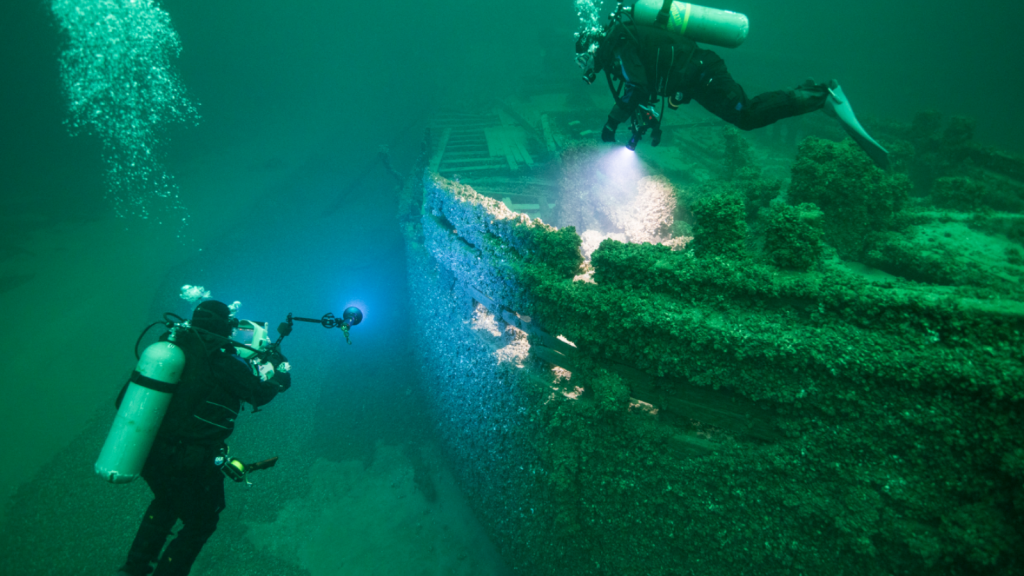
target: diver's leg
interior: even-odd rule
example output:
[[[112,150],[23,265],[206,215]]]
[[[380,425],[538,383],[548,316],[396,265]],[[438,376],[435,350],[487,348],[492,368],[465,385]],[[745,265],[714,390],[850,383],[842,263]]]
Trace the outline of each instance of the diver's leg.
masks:
[[[189,485],[192,489],[179,492],[179,506],[183,527],[168,545],[160,559],[153,576],[186,576],[206,542],[216,530],[220,512],[225,508],[223,477],[219,470],[214,468],[212,472],[205,470],[202,475],[193,479]]]
[[[691,76],[686,92],[710,112],[743,130],[752,130],[766,126],[785,118],[813,112],[822,108],[829,94],[826,85],[806,82],[794,90],[783,90],[764,93],[751,99],[747,97],[743,88],[732,78],[723,60],[712,51],[704,50],[698,55],[697,70]]]
[[[732,78],[720,57],[708,50],[701,50],[695,54],[696,65],[691,65],[684,72],[680,87],[672,99],[672,103],[683,103],[692,97],[712,113],[744,130],[751,130],[769,125],[781,119],[813,112],[821,109],[838,120],[844,129],[875,163],[880,169],[889,170],[888,151],[870,136],[858,122],[845,95],[835,80],[828,84],[819,84],[809,79],[794,89],[769,92],[761,94],[752,99],[747,98],[741,86]]]
[[[805,114],[822,109],[829,95],[827,85],[814,83],[811,79],[794,89],[769,92],[761,94],[749,100],[743,112],[740,128],[750,130],[766,126],[782,119]]]
[[[119,569],[123,572],[135,576],[147,576],[152,570],[152,564],[156,563],[171,531],[177,519],[170,500],[164,492],[157,487],[154,491],[156,496],[145,512],[138,531],[128,553],[126,563]]]

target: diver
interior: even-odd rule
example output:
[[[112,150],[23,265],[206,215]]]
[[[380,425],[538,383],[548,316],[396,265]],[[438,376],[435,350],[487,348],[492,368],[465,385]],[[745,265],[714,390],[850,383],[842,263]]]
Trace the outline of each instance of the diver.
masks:
[[[220,466],[227,454],[226,440],[233,431],[235,419],[245,403],[257,408],[289,388],[291,383],[286,365],[265,382],[239,357],[228,339],[237,323],[226,304],[212,299],[200,303],[193,312],[190,329],[178,331],[173,342],[184,351],[185,362],[178,389],[173,395],[141,473],[154,495],[118,576],[186,576],[204,544],[216,529],[220,512],[225,508],[224,477],[232,477],[228,466]],[[275,368],[287,361],[276,348],[268,360]],[[179,518],[184,525],[165,549],[165,543]],[[116,401],[119,407],[128,387],[127,383]],[[169,339],[165,333],[160,341]]]
[[[723,59],[713,51],[700,47],[695,39],[735,47],[746,37],[747,21],[744,15],[666,0],[638,0],[632,7],[619,6],[607,26],[578,33],[576,44],[577,62],[584,71],[584,80],[591,84],[599,72],[605,71],[615,101],[601,132],[602,142],[614,142],[618,126],[628,120],[633,120],[633,139],[626,145],[634,150],[638,139],[637,118],[642,117],[640,129],[652,128],[652,146],[658,146],[661,136],[661,115],[653,106],[661,99],[663,111],[666,98],[671,110],[695,100],[711,113],[743,130],[754,130],[787,118],[825,109],[826,113],[838,119],[845,129],[881,168],[889,166],[887,152],[865,132],[856,120],[836,80],[825,85],[809,79],[795,88],[768,92],[750,98],[730,74]]]

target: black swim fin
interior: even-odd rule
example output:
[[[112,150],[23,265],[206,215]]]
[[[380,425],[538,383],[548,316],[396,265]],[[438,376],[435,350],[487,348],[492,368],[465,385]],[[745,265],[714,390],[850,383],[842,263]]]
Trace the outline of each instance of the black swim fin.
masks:
[[[889,152],[871,137],[861,125],[857,119],[848,100],[836,80],[832,80],[828,88],[829,94],[823,109],[826,114],[838,120],[844,129],[867,154],[879,168],[886,170],[890,169]]]

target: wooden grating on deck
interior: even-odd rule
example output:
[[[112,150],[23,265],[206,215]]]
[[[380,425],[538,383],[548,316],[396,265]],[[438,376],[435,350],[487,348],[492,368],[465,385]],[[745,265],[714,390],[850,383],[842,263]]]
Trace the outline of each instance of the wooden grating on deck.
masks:
[[[502,111],[497,109],[489,113],[477,114],[450,112],[436,114],[432,124],[433,147],[434,153],[430,165],[431,169],[443,175],[450,176],[457,174],[469,177],[486,173],[514,173],[534,167],[536,151],[531,151],[530,132]]]

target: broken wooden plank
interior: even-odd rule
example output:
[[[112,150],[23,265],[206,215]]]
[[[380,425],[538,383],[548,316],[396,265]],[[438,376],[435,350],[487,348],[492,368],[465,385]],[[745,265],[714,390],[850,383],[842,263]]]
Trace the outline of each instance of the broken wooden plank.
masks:
[[[489,155],[492,157],[500,157],[505,155],[504,145],[504,141],[500,139],[495,127],[488,127],[484,129],[484,133],[487,145]]]
[[[514,150],[510,147],[506,138],[504,127],[490,127],[485,129],[484,133],[486,138],[489,155],[493,157],[505,157],[507,163],[510,170],[518,170],[518,164],[514,155]]]
[[[440,165],[446,147],[451,133],[451,128],[446,128],[442,133],[440,140],[432,158],[431,159],[430,164],[431,170],[436,171]]]
[[[500,136],[503,144],[506,160],[511,171],[515,171],[519,169],[518,163],[515,157],[515,153],[513,147],[510,146],[505,138],[504,130]]]
[[[548,152],[553,154],[557,152],[556,146],[550,126],[550,122],[547,114],[543,114],[541,117],[541,121],[545,144]]]
[[[462,173],[487,170],[488,171],[492,171],[507,170],[507,165],[503,164],[498,165],[487,165],[463,167],[458,167],[457,170]],[[451,170],[443,169],[439,172],[449,172],[449,173],[457,169],[453,167]]]
[[[568,357],[551,348],[539,345],[532,345],[529,352],[536,357],[555,366],[557,366],[571,372],[575,370],[573,363]]]
[[[470,285],[465,285],[466,289],[474,300],[481,304],[496,316],[500,316],[501,312],[501,306],[494,300],[476,288]]]
[[[493,164],[494,160],[487,157],[477,157],[461,159],[452,159],[446,156],[443,163],[446,165],[459,164]]]
[[[512,141],[513,145],[517,151],[518,156],[528,167],[533,167],[534,163],[532,158],[527,149],[525,133],[520,129],[516,127],[506,129],[507,138]]]
[[[519,151],[512,132],[512,128],[506,127],[498,128],[500,140],[502,140],[506,154],[511,156],[517,163],[522,163],[524,160]]]

